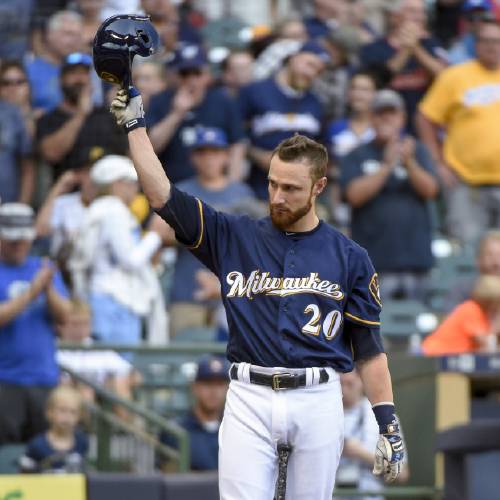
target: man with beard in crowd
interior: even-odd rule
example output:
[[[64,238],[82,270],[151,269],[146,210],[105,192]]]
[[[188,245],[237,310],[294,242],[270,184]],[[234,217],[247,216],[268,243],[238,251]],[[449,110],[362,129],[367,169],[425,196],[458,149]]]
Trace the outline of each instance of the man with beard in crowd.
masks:
[[[78,53],[71,53],[65,60],[61,68],[60,80],[63,100],[59,106],[39,119],[37,123],[36,138],[40,156],[53,167],[54,177],[59,177],[62,173],[70,168],[74,157],[80,151],[87,148],[99,146],[111,154],[126,154],[127,148],[126,138],[122,131],[116,126],[105,108],[95,107],[92,102],[91,76],[92,66],[92,60],[89,55]]]

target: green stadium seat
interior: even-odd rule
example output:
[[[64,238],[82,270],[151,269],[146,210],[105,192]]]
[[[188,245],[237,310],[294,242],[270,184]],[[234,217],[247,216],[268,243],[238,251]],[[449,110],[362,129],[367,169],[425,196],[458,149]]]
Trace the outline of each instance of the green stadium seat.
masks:
[[[0,474],[15,474],[19,472],[19,467],[18,462],[21,457],[25,451],[25,444],[21,443],[13,443],[0,446]]]

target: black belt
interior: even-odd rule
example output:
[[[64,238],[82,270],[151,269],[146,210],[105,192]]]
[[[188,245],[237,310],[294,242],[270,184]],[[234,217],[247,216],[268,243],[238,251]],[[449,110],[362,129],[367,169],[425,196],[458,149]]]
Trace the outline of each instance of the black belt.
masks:
[[[274,390],[293,389],[304,387],[306,386],[306,374],[297,374],[286,372],[282,372],[274,374],[266,374],[253,371],[250,368],[250,382],[254,384],[270,387]],[[322,368],[319,371],[320,375],[319,384],[325,383],[329,381],[329,375],[326,369]],[[238,368],[237,364],[233,364],[229,372],[231,380],[238,380]]]

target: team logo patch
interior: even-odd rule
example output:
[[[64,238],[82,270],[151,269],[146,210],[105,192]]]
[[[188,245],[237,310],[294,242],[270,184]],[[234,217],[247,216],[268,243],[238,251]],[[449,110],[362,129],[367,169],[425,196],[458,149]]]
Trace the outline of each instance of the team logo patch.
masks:
[[[369,290],[371,294],[377,303],[381,306],[382,306],[382,302],[381,301],[378,274],[376,273],[375,272],[371,279],[369,285]]]

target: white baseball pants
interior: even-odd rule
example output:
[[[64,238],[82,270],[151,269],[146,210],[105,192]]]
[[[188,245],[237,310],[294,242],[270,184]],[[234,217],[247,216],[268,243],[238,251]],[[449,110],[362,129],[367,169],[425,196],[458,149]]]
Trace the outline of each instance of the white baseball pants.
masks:
[[[308,387],[275,391],[271,388],[249,383],[249,364],[239,363],[239,381],[231,381],[227,396],[224,416],[219,433],[219,491],[221,500],[273,500],[278,470],[277,443],[287,443],[292,447],[288,467],[286,500],[331,500],[336,472],[342,451],[344,430],[342,396],[338,374],[333,369],[327,368],[330,378],[327,383],[312,386],[319,378],[318,368],[308,368],[306,374]],[[274,373],[277,369],[264,369]]]

